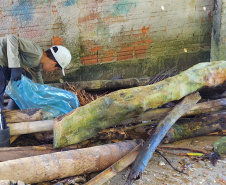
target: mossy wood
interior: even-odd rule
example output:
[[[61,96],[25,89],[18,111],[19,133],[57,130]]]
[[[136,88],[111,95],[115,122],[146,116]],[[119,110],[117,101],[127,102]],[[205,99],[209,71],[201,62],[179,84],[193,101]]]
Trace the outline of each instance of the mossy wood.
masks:
[[[173,77],[170,77],[162,81],[152,85],[143,86],[120,90],[113,92],[90,103],[85,106],[78,108],[67,114],[56,118],[54,122],[54,147],[63,147],[69,145],[75,144],[90,138],[100,131],[106,128],[117,125],[127,119],[133,117],[135,117],[150,109],[154,109],[162,105],[171,101],[178,100],[187,95],[198,90],[199,89],[206,86],[213,87],[221,84],[226,81],[226,61],[218,61],[214,62],[210,62],[200,63]]]
[[[196,104],[193,108],[184,114],[183,117],[186,116],[197,115],[210,112],[217,111],[221,110],[226,108],[226,98],[221,98],[223,99],[220,99],[204,102]],[[164,117],[172,108],[162,108],[158,109],[150,110],[146,111],[135,118],[131,118],[122,122],[122,124],[139,123],[137,122],[152,120],[158,120]]]
[[[162,141],[164,143],[170,143],[178,140],[195,137],[199,136],[203,136],[213,132],[225,130],[226,128],[226,111],[224,110],[222,111],[213,113],[194,118],[187,118],[178,120],[169,131],[166,136]]]

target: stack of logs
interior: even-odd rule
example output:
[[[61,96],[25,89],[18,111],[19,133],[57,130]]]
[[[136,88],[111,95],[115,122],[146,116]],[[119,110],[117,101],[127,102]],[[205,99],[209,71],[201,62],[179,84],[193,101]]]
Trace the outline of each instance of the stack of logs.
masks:
[[[35,183],[72,176],[104,170],[113,164],[112,168],[116,169],[116,173],[133,162],[136,158],[137,154],[141,147],[141,143],[140,139],[146,140],[152,134],[154,129],[161,119],[162,119],[171,111],[178,101],[170,102],[157,109],[148,110],[136,117],[125,120],[117,126],[103,130],[92,138],[75,145],[59,149],[55,149],[50,145],[45,145],[29,147],[22,147],[0,148],[0,180],[21,180],[27,183]],[[205,88],[200,91],[202,99],[190,110],[183,115],[172,127],[162,141],[164,143],[169,143],[177,140],[210,134],[225,135],[226,131],[226,113],[225,109],[226,105],[226,96],[224,93],[225,86],[224,84],[215,88]],[[82,107],[110,91],[140,86],[148,85],[153,78],[134,78],[132,79],[125,79],[85,82],[68,83],[60,84],[51,84],[57,87],[66,89],[75,93],[78,97]],[[4,110],[7,123],[10,128],[11,142],[19,136],[25,134],[39,133],[48,132],[52,133],[54,125],[54,120],[42,120],[42,110],[38,109],[28,109],[26,110]],[[90,147],[94,143],[101,140],[116,142],[112,144]],[[120,159],[127,154],[125,166],[117,162]],[[96,92],[101,92],[100,95],[92,95]]]

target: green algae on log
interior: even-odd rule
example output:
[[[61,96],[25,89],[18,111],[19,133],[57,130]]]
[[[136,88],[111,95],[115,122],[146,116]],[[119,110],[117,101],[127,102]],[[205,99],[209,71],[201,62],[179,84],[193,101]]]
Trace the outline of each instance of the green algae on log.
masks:
[[[54,120],[54,148],[62,147],[78,143],[92,137],[100,131],[106,128],[117,125],[125,120],[129,118],[138,116],[149,109],[154,109],[170,101],[179,100],[185,96],[196,91],[205,86],[212,87],[222,84],[226,81],[226,61],[216,61],[214,62],[210,62],[200,63],[177,75],[151,85],[136,87],[128,89],[124,89],[113,92],[86,105],[78,108],[65,115],[58,117]]]
[[[171,143],[175,141],[194,137],[207,135],[207,134],[219,131],[224,130],[226,129],[226,123],[225,125],[226,119],[226,111],[221,111],[219,112],[212,112],[211,114],[199,116],[200,117],[191,118],[187,118],[178,120],[172,127],[166,135],[166,137],[161,141],[164,143]]]

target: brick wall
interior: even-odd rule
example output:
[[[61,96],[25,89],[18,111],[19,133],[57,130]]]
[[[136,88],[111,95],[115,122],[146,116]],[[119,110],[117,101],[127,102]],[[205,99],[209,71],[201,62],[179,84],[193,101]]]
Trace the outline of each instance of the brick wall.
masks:
[[[185,66],[185,68],[202,61],[208,59],[208,57],[199,57],[201,52],[208,55],[210,48],[213,4],[213,0],[160,0],[156,1],[152,0],[35,0],[2,0],[0,6],[0,37],[9,34],[15,34],[21,37],[28,38],[39,44],[45,49],[49,47],[53,44],[62,44],[69,48],[73,57],[73,64],[70,68],[73,73],[70,77],[76,80],[104,79],[122,73],[126,77],[147,75],[151,75],[168,66]],[[122,71],[128,67],[128,71]]]
[[[79,20],[78,24],[81,31],[80,33],[83,43],[83,52],[84,56],[81,61],[84,65],[89,65],[98,63],[115,62],[126,60],[145,58],[149,58],[153,59],[157,56],[162,57],[173,55],[186,52],[196,52],[202,50],[209,50],[210,42],[211,23],[213,4],[213,0],[167,0],[160,0],[156,1],[150,0],[124,0],[112,1],[108,0],[104,1],[88,0],[83,1],[79,1],[78,6],[81,11],[79,16]]]

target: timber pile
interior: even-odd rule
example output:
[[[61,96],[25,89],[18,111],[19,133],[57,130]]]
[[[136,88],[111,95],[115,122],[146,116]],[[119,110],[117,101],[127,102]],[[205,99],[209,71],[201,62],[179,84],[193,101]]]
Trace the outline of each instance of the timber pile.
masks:
[[[41,120],[41,110],[23,110],[5,111],[6,118],[11,131],[12,139],[22,134],[43,133],[49,132],[52,136],[54,131],[54,146],[48,145],[4,148],[0,149],[0,180],[9,180],[22,181],[26,183],[35,183],[101,171],[104,171],[85,184],[102,184],[133,163],[130,173],[127,180],[127,184],[132,184],[134,180],[140,177],[144,170],[148,162],[160,143],[167,143],[182,139],[211,134],[225,135],[226,126],[226,97],[224,93],[225,89],[226,73],[226,62],[221,61],[210,63],[201,63],[186,71],[178,75],[153,84],[153,79],[148,78],[132,79],[124,79],[108,81],[98,81],[60,84],[54,85],[71,91],[77,95],[80,101],[80,107],[68,114],[58,117],[54,120]],[[107,92],[99,94],[92,95],[96,91]],[[87,179],[82,178],[83,185]],[[142,139],[146,141],[142,147]],[[110,93],[111,87],[114,91]],[[129,86],[134,88],[127,89]],[[121,88],[121,90],[116,91],[115,90]]]

